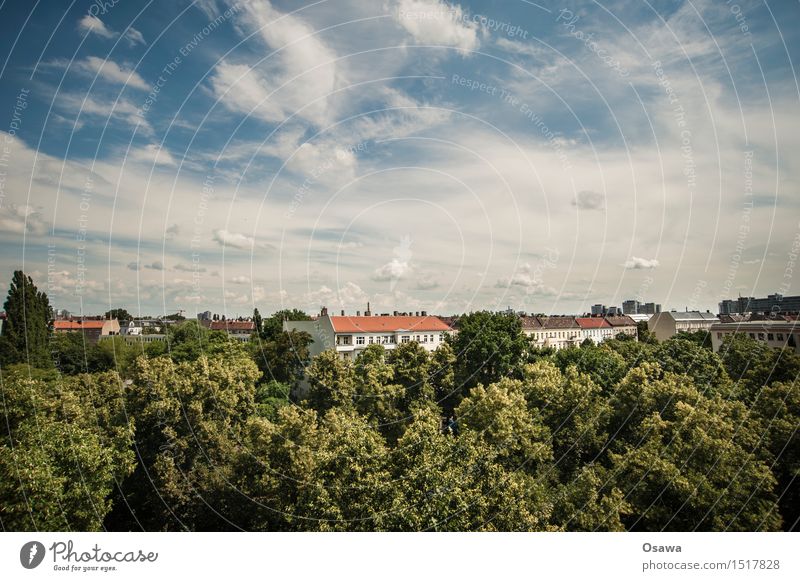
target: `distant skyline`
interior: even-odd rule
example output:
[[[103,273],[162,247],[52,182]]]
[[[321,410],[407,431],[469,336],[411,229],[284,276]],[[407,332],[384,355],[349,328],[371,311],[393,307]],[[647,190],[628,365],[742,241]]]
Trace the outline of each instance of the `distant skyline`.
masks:
[[[0,279],[4,297],[14,269],[23,269],[48,293],[53,307],[94,314],[121,306],[135,315],[206,311],[239,316],[288,308],[356,312],[370,302],[373,312],[414,311],[448,314],[482,309],[584,314],[596,303],[619,306],[627,299],[716,312],[720,300],[772,294],[799,295],[800,251],[800,86],[792,66],[800,60],[800,4],[697,1],[605,2],[446,2],[426,0],[288,2],[203,0],[170,3],[75,2],[67,13],[45,4],[5,3],[0,10]]]

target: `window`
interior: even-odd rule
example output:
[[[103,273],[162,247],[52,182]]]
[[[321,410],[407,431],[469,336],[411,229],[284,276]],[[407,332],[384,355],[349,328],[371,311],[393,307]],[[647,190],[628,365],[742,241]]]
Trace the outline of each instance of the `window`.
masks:
[[[401,339],[401,343],[408,343],[410,340],[410,336],[402,336]]]
[[[717,332],[717,339],[721,340],[722,338],[722,334],[721,332]]]
[[[763,341],[764,339],[764,333],[758,333],[758,340]]]
[[[357,345],[361,345],[365,344],[365,337],[361,336],[357,336],[359,337],[356,337],[356,343]]]
[[[342,345],[352,345],[352,337],[351,335],[348,335],[344,336],[338,336],[337,339],[337,344]]]
[[[777,336],[777,340],[779,341],[783,341],[784,339],[783,333],[778,333]]]
[[[767,340],[769,341],[773,341],[774,339],[774,335],[772,333],[768,333],[767,336]]]
[[[374,338],[373,336],[369,336],[368,341],[369,344],[373,344],[374,342]]]
[[[755,334],[751,332],[752,333],[749,333],[750,338],[755,339]]]

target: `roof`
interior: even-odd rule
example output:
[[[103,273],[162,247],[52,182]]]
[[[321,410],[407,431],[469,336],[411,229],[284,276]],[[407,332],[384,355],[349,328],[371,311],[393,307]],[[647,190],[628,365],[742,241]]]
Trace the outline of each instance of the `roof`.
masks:
[[[440,319],[434,316],[331,316],[330,319],[335,333],[371,333],[405,331],[451,331],[452,329]]]
[[[606,320],[612,327],[627,326],[636,326],[637,323],[630,316],[624,315],[618,316],[606,316]]]
[[[669,311],[668,314],[670,314],[675,321],[695,321],[718,320],[717,316],[709,312],[691,311],[685,312]]]
[[[610,328],[611,326],[604,318],[598,317],[577,317],[575,320],[579,326],[583,329]]]
[[[710,328],[711,331],[720,330],[736,330],[744,332],[756,330],[788,330],[793,331],[800,327],[800,322],[796,321],[776,320],[760,320],[758,321],[728,322],[714,323]]]
[[[102,329],[106,323],[111,321],[100,320],[72,321],[68,320],[56,320],[54,323],[54,330],[73,330],[96,329]]]
[[[521,319],[522,329],[538,329],[542,328],[542,324],[538,318],[533,316],[523,316],[519,319]]]
[[[548,329],[562,329],[577,328],[579,327],[575,320],[575,318],[570,316],[558,317],[559,316],[554,317],[539,317],[539,321],[541,322],[543,328]]]
[[[211,330],[231,331],[255,331],[255,323],[252,321],[230,321],[227,320],[223,321],[215,321],[211,322],[210,327]]]

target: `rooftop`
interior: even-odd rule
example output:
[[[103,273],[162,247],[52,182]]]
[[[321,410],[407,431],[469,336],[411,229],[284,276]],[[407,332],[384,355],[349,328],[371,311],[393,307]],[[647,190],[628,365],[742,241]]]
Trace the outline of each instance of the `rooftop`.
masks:
[[[422,332],[431,331],[443,332],[453,330],[436,316],[331,316],[330,319],[335,332],[340,333],[372,333],[406,331]]]

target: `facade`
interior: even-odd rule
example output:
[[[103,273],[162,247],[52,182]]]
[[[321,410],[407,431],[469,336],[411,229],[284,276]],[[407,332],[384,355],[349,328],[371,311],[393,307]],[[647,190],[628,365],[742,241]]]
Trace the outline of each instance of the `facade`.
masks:
[[[648,321],[648,328],[656,337],[660,341],[664,341],[681,332],[709,331],[712,324],[719,322],[718,318],[710,312],[690,311],[683,312],[671,311],[654,314]]]
[[[253,321],[225,320],[219,320],[210,322],[209,329],[213,331],[223,331],[227,333],[229,338],[241,341],[249,341],[252,335],[256,331],[255,322]]]
[[[624,315],[617,315],[615,316],[607,316],[605,319],[613,329],[613,337],[617,337],[621,333],[636,338],[638,337],[637,326],[637,322],[632,317]]]
[[[120,327],[118,319],[102,320],[90,320],[80,319],[78,320],[56,320],[53,324],[53,329],[54,333],[82,332],[87,341],[94,343],[105,337],[120,335]]]
[[[581,341],[588,339],[594,343],[598,344],[614,336],[614,331],[612,326],[602,317],[577,317],[575,320],[581,331]]]
[[[623,301],[622,306],[622,312],[627,315],[638,314],[647,314],[652,315],[661,312],[661,304],[653,303],[654,302],[645,303],[632,299],[630,300]]]
[[[538,347],[550,347],[557,350],[573,346],[579,345],[582,340],[581,329],[573,316],[552,316],[548,317],[524,317],[522,323],[523,332],[532,339],[534,345]],[[535,323],[529,319],[536,319]]]
[[[719,303],[719,310],[720,314],[768,313],[795,313],[800,312],[800,296],[790,296],[786,297],[776,293],[763,298],[747,297],[740,297],[736,299],[728,300],[724,300]]]
[[[607,310],[606,306],[602,304],[596,304],[591,306],[591,314],[595,316],[601,316],[606,314]]]
[[[710,329],[712,342],[712,347],[715,352],[719,351],[725,337],[736,334],[744,334],[755,340],[764,343],[773,348],[782,348],[787,347],[793,349],[796,353],[800,353],[800,321],[794,320],[762,320],[760,321],[722,322],[713,324]]]
[[[661,304],[657,304],[652,302],[650,303],[646,303],[640,304],[639,309],[639,313],[644,314],[648,314],[652,315],[654,314],[661,313]]]
[[[639,309],[640,303],[636,300],[627,300],[622,302],[622,306],[623,314],[629,315],[630,314],[639,314]]]
[[[433,351],[444,342],[446,335],[452,332],[452,328],[436,316],[420,315],[330,316],[324,308],[322,314],[312,321],[284,321],[283,331],[297,330],[309,333],[313,340],[310,350],[312,356],[328,349],[335,349],[342,359],[355,359],[368,345],[379,344],[389,351],[402,343],[416,342],[428,351]]]

